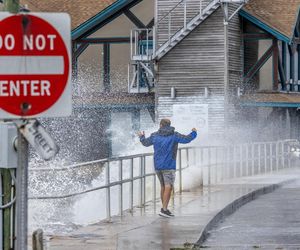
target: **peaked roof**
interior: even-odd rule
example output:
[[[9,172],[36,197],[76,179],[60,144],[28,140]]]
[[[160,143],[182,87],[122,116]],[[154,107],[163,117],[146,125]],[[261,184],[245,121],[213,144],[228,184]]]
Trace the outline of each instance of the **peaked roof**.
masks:
[[[268,28],[269,28],[285,37],[289,39],[289,43],[294,36],[294,31],[298,16],[299,12],[300,0],[250,0],[244,7],[241,12],[242,16],[249,14],[251,16],[258,26],[269,31]],[[261,26],[265,25],[265,27]]]
[[[118,0],[20,0],[20,4],[24,6],[27,5],[29,10],[35,12],[66,12],[70,14],[71,18],[72,26],[72,30],[76,28],[93,17]]]

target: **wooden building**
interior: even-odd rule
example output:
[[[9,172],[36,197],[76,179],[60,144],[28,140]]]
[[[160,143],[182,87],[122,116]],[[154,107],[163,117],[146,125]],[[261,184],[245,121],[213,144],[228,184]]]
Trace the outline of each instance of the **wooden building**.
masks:
[[[208,134],[217,136],[224,133],[234,135],[240,140],[244,135],[247,139],[262,140],[270,140],[278,138],[299,138],[299,120],[298,109],[300,105],[299,66],[299,0],[255,0],[243,1],[211,0],[188,0],[184,1],[156,0],[155,25],[153,29],[153,50],[146,56],[133,55],[132,59],[149,65],[151,60],[153,65],[148,70],[154,69],[157,117],[173,117],[178,115],[178,105],[191,105],[201,107],[207,112]],[[139,41],[135,41],[135,48],[146,39],[144,35]],[[143,50],[141,54],[147,54]]]

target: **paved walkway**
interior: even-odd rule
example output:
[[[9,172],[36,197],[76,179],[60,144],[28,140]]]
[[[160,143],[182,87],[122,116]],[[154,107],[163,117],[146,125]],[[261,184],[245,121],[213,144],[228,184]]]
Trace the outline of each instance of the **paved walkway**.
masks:
[[[162,218],[157,215],[160,208],[159,202],[155,206],[150,203],[145,209],[135,209],[133,214],[128,214],[121,218],[115,217],[111,223],[107,223],[103,222],[85,227],[74,232],[67,236],[53,236],[46,241],[47,249],[56,250],[91,250],[102,249],[106,250],[121,249],[127,250],[131,249],[144,250],[148,249],[153,250],[168,249],[190,244],[198,241],[201,231],[216,214],[227,205],[242,196],[263,187],[292,180],[300,176],[300,171],[291,169],[275,174],[264,175],[237,179],[207,188],[195,190],[188,192],[183,192],[182,195],[176,194],[171,209],[177,215],[173,218]]]
[[[300,180],[278,189],[272,193],[264,195],[240,208],[234,214],[227,218],[214,229],[210,232],[210,236],[203,245],[211,249],[240,249],[238,250],[259,248],[260,249],[300,249]]]

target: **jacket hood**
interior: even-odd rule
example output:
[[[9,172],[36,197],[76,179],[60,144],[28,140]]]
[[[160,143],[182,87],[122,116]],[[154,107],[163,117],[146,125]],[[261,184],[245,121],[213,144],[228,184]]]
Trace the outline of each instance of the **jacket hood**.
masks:
[[[167,126],[163,127],[158,130],[158,134],[162,136],[166,136],[173,135],[175,130],[175,128],[171,126]]]

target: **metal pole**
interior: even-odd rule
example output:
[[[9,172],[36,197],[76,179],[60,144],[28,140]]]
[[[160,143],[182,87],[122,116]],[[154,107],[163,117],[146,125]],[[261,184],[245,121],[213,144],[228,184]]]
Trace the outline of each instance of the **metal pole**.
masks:
[[[133,197],[134,199],[133,194],[133,158],[131,158],[130,161],[130,181],[131,179],[130,186],[130,209],[132,212],[133,208]]]
[[[181,153],[181,149],[179,149],[179,160],[178,158],[179,166],[179,192],[182,193],[182,168]]]
[[[120,183],[119,190],[119,215],[122,216],[123,214],[123,182],[122,184],[123,178],[123,163],[121,159],[119,162],[119,179]]]
[[[23,250],[27,249],[28,215],[28,143],[21,133],[22,132],[18,131],[18,158],[17,179],[16,202],[16,250]]]
[[[111,218],[111,207],[110,190],[110,186],[109,188],[110,180],[110,166],[109,162],[107,162],[106,173],[106,185],[108,185],[108,187],[106,189],[106,210],[107,220],[110,220]]]
[[[16,194],[18,198],[16,206],[19,205],[18,211],[25,213],[21,214],[17,217],[17,223],[23,223],[18,225],[17,232],[18,237],[16,239],[14,235],[11,235],[11,232],[17,230],[12,230],[13,226],[11,218],[12,217],[15,219],[15,214],[11,217],[11,213],[14,213],[15,209],[8,208],[3,211],[3,226],[1,230],[3,230],[3,250],[9,250],[14,248],[14,246],[11,246],[12,242],[17,245],[17,250],[23,249],[27,249],[27,182],[28,160],[28,144],[26,140],[19,134],[18,139],[23,138],[22,142],[23,142],[22,148],[27,150],[22,152],[20,146],[18,152],[18,169],[25,169],[23,174],[18,171],[18,175],[23,175],[18,178],[23,180],[22,182],[17,184],[19,188]],[[4,169],[0,172],[2,172],[3,198],[4,203],[11,201],[12,193],[11,176],[8,169]],[[3,10],[8,11],[12,13],[19,13],[19,0],[4,0],[3,2],[4,6]],[[21,164],[20,160],[26,161],[21,167],[20,164]],[[23,194],[26,195],[20,201],[20,199]],[[26,188],[26,190],[22,190],[22,188]],[[26,180],[26,185],[23,185]],[[24,181],[23,176],[25,179]]]
[[[210,186],[211,182],[211,149],[209,146],[208,151],[208,186]]]

